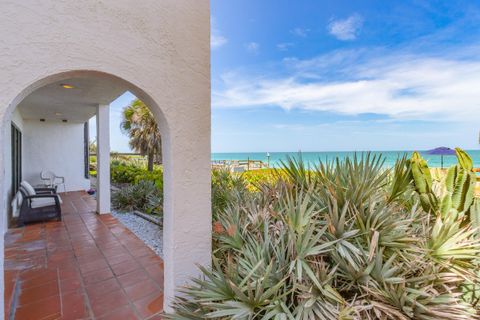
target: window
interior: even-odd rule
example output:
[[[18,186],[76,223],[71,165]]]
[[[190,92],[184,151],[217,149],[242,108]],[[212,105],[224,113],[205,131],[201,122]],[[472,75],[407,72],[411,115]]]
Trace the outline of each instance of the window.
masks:
[[[11,128],[11,142],[12,150],[11,148],[12,155],[11,153],[12,159],[12,193],[15,194],[19,189],[22,178],[22,134],[20,130],[12,123]]]
[[[84,123],[84,175],[86,179],[89,179],[90,175],[89,177],[89,125],[88,121]]]

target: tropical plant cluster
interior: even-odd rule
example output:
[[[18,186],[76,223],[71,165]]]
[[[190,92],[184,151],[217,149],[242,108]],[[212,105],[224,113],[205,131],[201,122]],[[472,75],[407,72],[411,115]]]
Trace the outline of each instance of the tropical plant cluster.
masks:
[[[382,158],[366,154],[320,164],[311,169],[300,159],[291,158],[284,162],[275,179],[257,182],[254,190],[248,187],[249,182],[241,177],[222,172],[215,172],[212,179],[214,228],[213,268],[202,268],[203,278],[194,280],[194,284],[185,288],[174,304],[175,314],[165,315],[170,319],[422,319],[478,319],[480,294],[478,273],[480,249],[479,230],[479,201],[474,197],[475,177],[472,162],[467,154],[457,149],[458,164],[448,170],[446,175],[437,179],[432,176],[426,162],[417,152],[410,159],[402,158],[390,169],[384,168]]]
[[[112,194],[112,203],[114,208],[120,211],[127,211],[138,210],[147,213],[162,214],[163,210],[163,171],[161,167],[155,167],[153,171],[148,171],[146,167],[142,165],[138,165],[129,161],[112,160],[111,163],[111,180],[113,183],[122,186]]]
[[[155,184],[153,181],[142,180],[136,183],[126,186],[120,189],[112,194],[112,203],[114,208],[121,211],[131,211],[138,210],[145,213],[156,214],[161,214],[163,211],[163,195],[160,189]]]
[[[148,181],[152,181],[159,189],[163,189],[163,169],[160,167],[155,167],[153,171],[148,171],[145,166],[137,165],[131,163],[118,161],[111,161],[110,171],[111,173],[111,181],[115,183],[125,184],[123,183],[133,184],[137,183],[143,180]]]

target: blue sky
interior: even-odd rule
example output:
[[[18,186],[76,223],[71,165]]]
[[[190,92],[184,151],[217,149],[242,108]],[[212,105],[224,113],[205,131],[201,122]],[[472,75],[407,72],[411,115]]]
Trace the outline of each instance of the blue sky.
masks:
[[[397,150],[428,149],[441,145],[462,147],[470,149],[478,147],[478,135],[480,124],[480,5],[477,1],[411,1],[227,0],[211,0],[212,28],[212,152],[283,151]],[[112,150],[128,151],[127,140],[119,131],[119,111],[133,96],[126,94],[112,104]]]

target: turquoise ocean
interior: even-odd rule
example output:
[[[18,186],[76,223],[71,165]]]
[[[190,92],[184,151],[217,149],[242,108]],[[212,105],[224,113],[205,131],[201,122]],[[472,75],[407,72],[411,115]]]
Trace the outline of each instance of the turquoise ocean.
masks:
[[[293,157],[299,157],[299,152],[247,152],[243,153],[212,153],[212,161],[225,160],[260,160],[265,163],[269,162],[271,167],[276,167],[280,166],[282,160],[286,160],[288,156]],[[311,166],[317,164],[321,161],[331,161],[337,158],[344,159],[347,157],[352,157],[356,152],[358,156],[367,152],[343,151],[345,152],[301,152],[301,158]],[[380,156],[384,159],[384,167],[392,167],[397,159],[405,155],[410,156],[413,151],[372,151],[370,154]],[[430,167],[441,167],[441,156],[435,155],[429,155],[424,152],[420,151],[421,155],[426,159]],[[480,167],[480,150],[466,150],[473,160],[476,168]],[[457,163],[456,156],[444,156],[444,167],[448,167]]]

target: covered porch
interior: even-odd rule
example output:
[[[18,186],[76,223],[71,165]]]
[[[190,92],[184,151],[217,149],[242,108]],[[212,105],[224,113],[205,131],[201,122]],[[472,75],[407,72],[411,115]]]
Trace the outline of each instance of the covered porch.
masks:
[[[69,192],[61,195],[63,200],[62,209],[63,221],[34,224],[21,228],[11,229],[7,232],[5,239],[5,319],[124,319],[162,319],[159,315],[163,310],[163,261],[149,248],[115,218],[109,214],[99,215],[95,213],[97,208],[95,199],[84,192]]]
[[[89,147],[90,140],[96,141],[97,149],[97,181],[96,185],[97,213],[110,213],[110,109],[109,104],[128,89],[117,82],[99,77],[87,76],[79,76],[53,82],[36,90],[22,100],[12,114],[9,127],[5,128],[8,138],[4,146],[6,162],[12,165],[5,168],[6,178],[4,182],[7,193],[7,200],[5,220],[5,228],[17,225],[15,210],[9,205],[19,189],[23,180],[34,186],[59,182],[58,192],[85,191],[91,188],[89,169],[90,160]],[[95,117],[96,121],[94,132],[90,132],[89,121]],[[54,174],[62,178],[53,180],[43,180],[42,176],[50,176]]]

